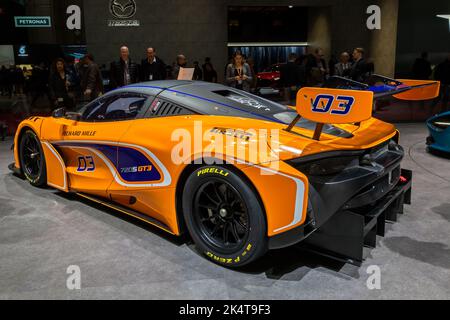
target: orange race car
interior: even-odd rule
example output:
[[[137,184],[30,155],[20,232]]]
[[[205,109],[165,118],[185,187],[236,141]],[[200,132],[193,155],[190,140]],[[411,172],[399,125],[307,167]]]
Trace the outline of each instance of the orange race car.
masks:
[[[302,241],[323,253],[355,263],[362,262],[363,245],[374,245],[376,235],[383,235],[385,219],[394,220],[405,204],[410,202],[411,172],[399,168],[404,153],[399,144],[399,134],[394,126],[371,117],[374,97],[390,94],[402,99],[429,99],[437,94],[439,84],[399,82],[381,77],[373,87],[343,79],[335,79],[330,88],[304,88],[299,91],[296,108],[281,105],[242,91],[216,84],[188,81],[160,81],[127,86],[110,92],[88,104],[76,113],[58,109],[49,117],[31,117],[21,123],[15,136],[14,147],[15,162],[9,168],[19,175],[23,175],[33,186],[47,186],[73,193],[113,208],[176,235],[188,232],[199,251],[213,261],[226,266],[241,266],[253,261],[270,249],[285,247]]]

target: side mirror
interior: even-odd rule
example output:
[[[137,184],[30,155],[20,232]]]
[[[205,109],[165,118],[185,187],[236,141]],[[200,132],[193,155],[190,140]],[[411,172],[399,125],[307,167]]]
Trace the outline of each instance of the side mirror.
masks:
[[[57,118],[62,118],[66,116],[66,109],[63,107],[55,109],[52,113],[52,117]]]
[[[67,112],[65,116],[66,118],[71,120],[78,121],[80,120],[82,115],[80,113],[74,112]]]

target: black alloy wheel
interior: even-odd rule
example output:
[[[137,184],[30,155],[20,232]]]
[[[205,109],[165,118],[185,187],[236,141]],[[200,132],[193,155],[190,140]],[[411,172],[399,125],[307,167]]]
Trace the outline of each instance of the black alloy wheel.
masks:
[[[242,248],[248,238],[249,226],[249,222],[248,211],[242,198],[235,188],[227,182],[216,178],[212,178],[201,186],[196,193],[194,203],[194,210],[195,220],[197,227],[201,232],[201,236],[224,252],[234,252]]]
[[[42,147],[40,142],[35,133],[30,130],[25,131],[21,137],[20,144],[19,155],[21,168],[23,173],[26,178],[32,185],[37,186],[41,186],[46,184],[46,166],[45,159]]]
[[[198,250],[208,258],[216,263],[231,267],[242,266],[256,260],[267,251],[267,230],[264,209],[255,189],[244,175],[236,169],[230,166],[202,166],[195,169],[188,177],[183,188],[182,199],[183,217],[190,235]]]

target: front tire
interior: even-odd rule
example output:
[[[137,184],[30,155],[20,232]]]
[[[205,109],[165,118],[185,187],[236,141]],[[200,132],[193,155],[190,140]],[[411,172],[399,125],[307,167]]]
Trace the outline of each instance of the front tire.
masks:
[[[46,185],[47,181],[46,169],[46,165],[44,153],[40,142],[36,134],[31,130],[26,130],[22,135],[20,140],[19,147],[19,155],[21,168],[23,173],[25,177],[33,186],[40,187]]]
[[[249,183],[234,170],[229,167],[213,166],[202,166],[190,174],[184,186],[182,200],[184,218],[189,232],[198,250],[215,263],[231,267],[239,267],[252,262],[264,254],[267,250],[266,223],[262,206],[254,190]]]

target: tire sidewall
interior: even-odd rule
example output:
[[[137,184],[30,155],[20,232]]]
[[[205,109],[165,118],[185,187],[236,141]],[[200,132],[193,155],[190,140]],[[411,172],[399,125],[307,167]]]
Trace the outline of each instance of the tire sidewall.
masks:
[[[34,186],[42,186],[46,184],[46,165],[45,158],[42,146],[40,141],[35,133],[31,130],[26,130],[23,134],[20,140],[19,149],[20,153],[19,155],[20,163],[22,170],[23,174],[30,184]],[[41,164],[40,168],[39,175],[34,179],[27,174],[25,168],[23,160],[24,136],[28,136],[36,140],[39,151]]]
[[[233,267],[243,266],[255,260],[267,251],[266,223],[263,208],[253,188],[234,170],[226,166],[203,166],[196,169],[188,178],[184,186],[182,200],[184,219],[189,232],[198,250],[208,258],[218,264]],[[249,225],[249,233],[245,242],[241,248],[236,252],[231,254],[222,252],[216,247],[203,238],[200,234],[201,232],[196,224],[193,210],[196,192],[205,183],[211,180],[211,177],[228,183],[235,188],[240,195],[246,206],[248,211]]]

